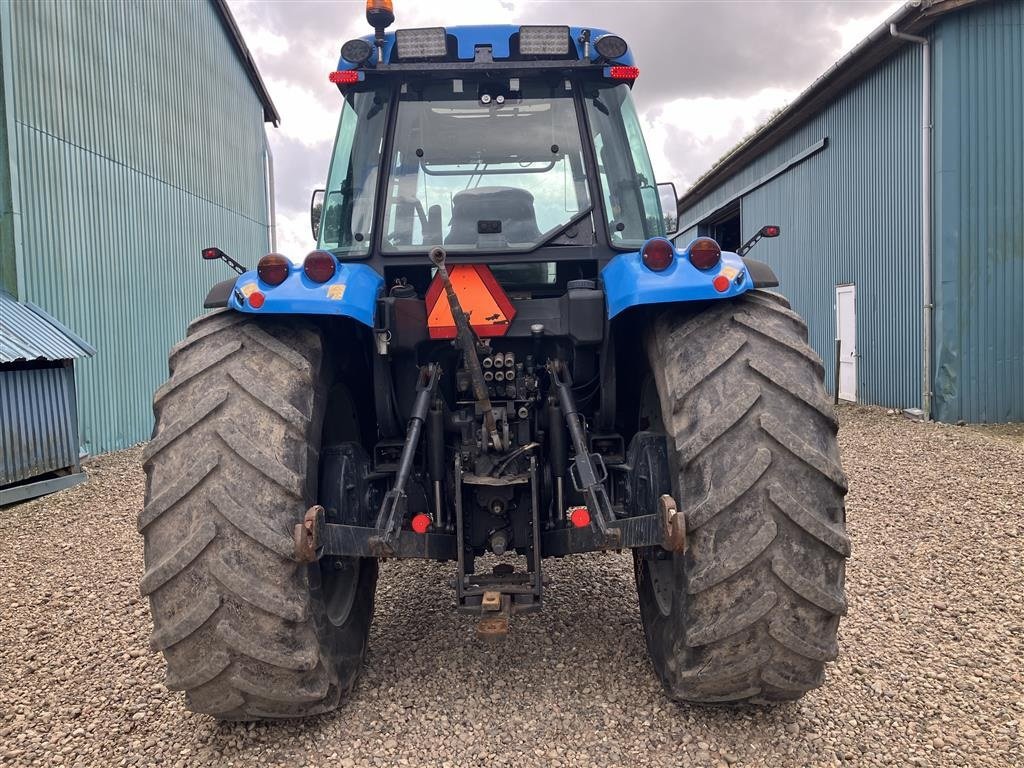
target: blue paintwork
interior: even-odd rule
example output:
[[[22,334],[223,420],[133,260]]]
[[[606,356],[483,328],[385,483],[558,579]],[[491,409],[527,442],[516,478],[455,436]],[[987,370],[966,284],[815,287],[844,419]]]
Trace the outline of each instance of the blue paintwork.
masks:
[[[491,45],[492,55],[495,60],[507,59],[510,55],[510,40],[512,35],[519,32],[519,25],[469,25],[446,27],[447,34],[457,38],[459,60],[470,62],[474,59],[476,45]],[[591,35],[590,61],[597,63],[599,58],[594,43],[600,37],[611,33],[601,29],[585,27],[571,27],[570,31],[578,61],[583,58],[583,47],[578,41],[583,30],[590,29]],[[383,60],[390,63],[396,39],[394,32],[387,32],[384,37]],[[625,55],[612,62],[618,65],[633,66],[635,63],[632,51],[628,49]],[[362,66],[340,57],[338,65],[338,70],[353,69]],[[374,36],[368,35],[362,38],[373,44]],[[429,62],[423,64],[424,68],[429,68]]]
[[[384,286],[384,279],[368,265],[339,263],[334,277],[326,283],[316,283],[308,278],[300,265],[292,265],[289,275],[282,284],[273,287],[261,281],[254,269],[239,276],[227,305],[234,310],[254,314],[297,314],[343,316],[350,317],[369,327],[373,327],[376,301]],[[252,283],[265,297],[265,304],[257,310],[239,300],[239,296],[245,294],[246,287]],[[330,298],[331,286],[345,286],[341,298]],[[334,288],[335,294],[340,289]]]
[[[722,259],[715,268],[700,271],[689,262],[689,246],[681,251],[677,250],[673,263],[662,272],[653,272],[642,263],[640,251],[619,254],[601,272],[606,292],[608,317],[612,318],[628,308],[652,304],[726,299],[738,296],[754,288],[754,284],[740,256],[731,252],[723,252]],[[734,278],[726,292],[719,292],[713,287],[712,280],[730,266],[740,271],[738,284]]]

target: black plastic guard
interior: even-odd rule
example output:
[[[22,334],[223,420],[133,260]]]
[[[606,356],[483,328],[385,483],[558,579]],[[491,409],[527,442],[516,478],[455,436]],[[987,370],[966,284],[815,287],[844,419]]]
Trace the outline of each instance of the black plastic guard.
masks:
[[[762,262],[745,257],[743,257],[743,261],[754,284],[755,288],[766,288],[779,286],[779,280],[769,265]]]
[[[219,308],[228,306],[228,302],[235,284],[237,278],[233,278],[218,283],[213,286],[208,293],[204,302],[204,308]]]

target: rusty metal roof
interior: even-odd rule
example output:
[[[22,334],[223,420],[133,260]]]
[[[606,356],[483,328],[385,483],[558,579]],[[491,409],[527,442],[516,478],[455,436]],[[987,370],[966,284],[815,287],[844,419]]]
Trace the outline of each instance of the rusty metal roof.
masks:
[[[33,304],[20,302],[0,290],[0,364],[39,360],[58,361],[92,356],[96,353],[95,349],[43,310]]]

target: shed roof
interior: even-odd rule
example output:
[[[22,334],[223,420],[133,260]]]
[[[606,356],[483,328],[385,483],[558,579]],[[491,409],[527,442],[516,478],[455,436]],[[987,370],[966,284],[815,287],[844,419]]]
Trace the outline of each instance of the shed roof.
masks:
[[[27,361],[43,360],[56,361],[92,356],[96,353],[95,349],[42,309],[30,303],[19,302],[7,293],[0,291],[0,364]]]
[[[918,34],[932,26],[938,17],[989,0],[912,0],[903,5],[863,40],[828,69],[774,117],[719,160],[686,191],[679,200],[678,209],[683,213],[755,159],[781,142],[791,133],[826,108],[835,97],[841,94],[907,43],[890,35],[890,24],[895,24],[900,32]]]
[[[227,0],[211,0],[211,4],[218,14],[223,27],[232,43],[252,85],[263,105],[264,111],[264,121],[273,123],[275,127],[280,123],[280,117],[258,70],[250,52],[227,4]]]

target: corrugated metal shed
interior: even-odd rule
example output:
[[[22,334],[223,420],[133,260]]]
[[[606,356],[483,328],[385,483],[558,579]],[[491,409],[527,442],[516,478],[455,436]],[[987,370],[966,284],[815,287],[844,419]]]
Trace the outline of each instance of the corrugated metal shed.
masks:
[[[810,342],[826,364],[826,381],[833,382],[836,329],[835,285],[850,283],[858,285],[857,305],[858,399],[895,408],[920,406],[920,363],[921,293],[919,280],[920,246],[919,132],[920,128],[920,50],[908,46],[786,138],[743,168],[685,214],[692,222],[739,197],[744,240],[765,224],[780,224],[783,235],[776,240],[762,240],[750,255],[771,265],[780,279],[780,289],[809,322]]]
[[[832,382],[836,328],[835,286],[856,284],[857,394],[859,401],[900,408],[921,406],[922,271],[921,220],[921,51],[918,45],[892,38],[886,23],[816,82],[785,110],[702,177],[679,201],[684,241],[704,232],[716,215],[738,201],[744,238],[766,223],[781,224],[783,237],[760,243],[751,256],[771,263],[795,308],[809,320],[811,343],[826,362],[827,380]],[[902,30],[929,37],[933,45],[932,92],[934,100],[933,219],[933,416],[940,420],[1003,421],[1024,419],[1024,220],[1024,3],[1006,0],[927,0],[902,7],[893,17]]]
[[[52,361],[71,360],[94,355],[96,350],[41,309],[29,303],[21,303],[0,290],[0,363],[42,360]]]
[[[989,3],[950,18],[935,29],[935,277],[935,411],[937,419],[988,422],[1024,420],[1024,2]]]
[[[0,506],[70,486],[85,479],[79,467],[80,446],[73,360],[95,354],[93,348],[36,307],[17,302],[5,293],[0,292]]]
[[[202,248],[215,243],[247,264],[269,250],[268,151],[263,120],[278,117],[264,90],[256,87],[252,62],[225,23],[226,6],[210,0],[183,0],[173,3],[139,3],[121,0],[99,3],[56,3],[39,0],[0,0],[0,19],[14,219],[17,298],[36,303],[95,344],[100,354],[79,366],[79,402],[84,445],[95,453],[126,447],[148,438],[152,427],[151,396],[166,376],[166,351],[182,337],[189,321],[201,312],[206,289],[221,276],[198,256]]]

